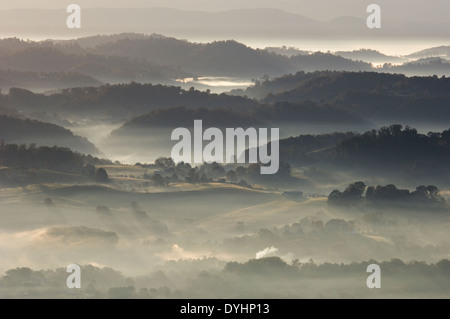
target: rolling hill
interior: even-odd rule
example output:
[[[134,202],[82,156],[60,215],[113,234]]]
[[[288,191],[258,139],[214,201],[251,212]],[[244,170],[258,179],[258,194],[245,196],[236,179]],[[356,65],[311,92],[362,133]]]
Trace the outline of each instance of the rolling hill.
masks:
[[[79,152],[95,155],[99,153],[99,150],[85,138],[79,136],[75,136],[72,132],[64,128],[54,124],[46,123],[34,120],[16,118],[0,115],[0,138],[4,143],[29,144],[35,144],[39,146],[43,145],[48,146],[57,146],[68,147]]]

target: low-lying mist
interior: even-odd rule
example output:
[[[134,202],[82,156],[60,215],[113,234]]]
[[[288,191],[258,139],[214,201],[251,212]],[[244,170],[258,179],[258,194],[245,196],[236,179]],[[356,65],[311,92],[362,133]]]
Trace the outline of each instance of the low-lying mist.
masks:
[[[273,298],[325,297],[340,298],[359,297],[378,298],[424,296],[431,297],[449,297],[445,287],[449,279],[448,261],[440,261],[450,258],[450,244],[448,240],[449,214],[422,209],[402,209],[387,205],[379,207],[342,207],[330,205],[326,197],[285,193],[269,188],[249,188],[224,183],[180,183],[167,186],[145,186],[139,176],[150,169],[134,166],[108,167],[110,182],[105,185],[48,185],[41,187],[3,188],[0,198],[0,249],[2,257],[0,287],[3,297],[27,296],[34,298],[54,296],[77,297],[210,298],[250,297]],[[384,288],[375,293],[365,287],[367,261],[381,264]],[[74,263],[82,265],[82,289],[72,293],[65,286],[65,266]],[[322,192],[328,194],[326,186]]]

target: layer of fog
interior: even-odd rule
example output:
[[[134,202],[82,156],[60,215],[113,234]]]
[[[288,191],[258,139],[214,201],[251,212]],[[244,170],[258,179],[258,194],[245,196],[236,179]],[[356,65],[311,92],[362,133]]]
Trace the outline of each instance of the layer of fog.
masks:
[[[128,275],[142,274],[168,260],[191,259],[214,257],[224,262],[246,260],[260,256],[268,248],[268,253],[282,257],[289,262],[296,258],[300,260],[312,259],[317,262],[351,262],[371,259],[382,260],[397,258],[404,260],[425,260],[429,262],[450,257],[450,244],[448,240],[449,215],[424,210],[416,211],[385,208],[336,209],[328,206],[326,200],[312,198],[305,201],[293,201],[274,191],[260,191],[241,188],[207,185],[173,185],[166,188],[154,188],[138,178],[139,171],[130,171],[127,176],[123,172],[113,178],[113,185],[108,187],[88,186],[45,188],[4,189],[1,201],[1,230],[2,272],[15,266],[25,266],[33,268],[56,268],[71,263],[105,265],[124,272]]]
[[[415,260],[435,263],[450,256],[450,244],[448,240],[449,217],[426,211],[395,211],[390,209],[353,211],[329,208],[324,200],[311,200],[299,203],[288,200],[279,195],[267,194],[254,195],[237,190],[229,194],[223,189],[216,192],[163,195],[148,196],[144,194],[118,193],[95,187],[85,191],[72,189],[43,193],[36,191],[22,197],[2,196],[0,207],[1,214],[0,249],[2,258],[0,274],[20,266],[35,269],[63,269],[71,263],[99,267],[105,271],[110,268],[121,273],[111,277],[98,277],[95,285],[104,297],[113,297],[108,289],[133,286],[137,293],[141,288],[155,289],[159,293],[155,297],[277,297],[354,297],[356,287],[364,287],[367,275],[363,266],[347,274],[331,269],[323,273],[298,276],[294,270],[274,260],[258,265],[232,268],[227,263],[236,261],[243,264],[250,260],[276,256],[288,265],[295,263],[307,264],[313,260],[315,264],[332,263],[353,264],[370,260],[382,261],[398,258],[406,262]],[[376,295],[369,294],[370,290],[359,288],[365,297],[395,297],[421,294],[422,289],[426,291],[425,296],[446,296],[442,286],[447,277],[440,277],[441,284],[429,278],[429,272],[416,273],[414,278],[397,277],[405,271],[396,265],[397,273],[383,275],[383,290]],[[18,292],[28,291],[28,297],[46,296],[45,287],[53,287],[50,293],[67,294],[69,290],[64,286],[66,275],[61,275],[60,282],[50,284],[42,280],[38,287],[43,295],[35,294],[34,284],[16,287]],[[83,280],[83,288],[93,284],[93,279],[85,269]],[[15,289],[3,287],[3,281],[1,287],[13,297]],[[43,200],[51,195],[51,205]],[[421,288],[412,284],[419,279]],[[304,290],[306,284],[310,289]]]
[[[103,123],[82,120],[67,127],[77,135],[85,137],[95,145],[100,150],[102,157],[128,164],[143,163],[153,163],[158,157],[170,157],[173,146],[179,141],[171,139],[172,130],[177,127],[169,128],[150,128],[144,129],[134,132],[129,132],[122,134],[114,134],[113,132],[121,127],[123,123],[111,123],[107,121],[101,122]],[[266,128],[280,128],[280,139],[302,135],[310,135],[331,134],[337,132],[352,132],[361,134],[368,131],[394,124],[386,121],[373,124],[302,124],[276,123]],[[408,122],[403,125],[416,128],[419,133],[426,134],[429,132],[439,132],[449,129],[443,124],[434,124],[416,123]],[[204,141],[203,146],[207,145],[209,141]],[[209,128],[204,125],[203,130]],[[191,127],[191,134],[193,131]]]

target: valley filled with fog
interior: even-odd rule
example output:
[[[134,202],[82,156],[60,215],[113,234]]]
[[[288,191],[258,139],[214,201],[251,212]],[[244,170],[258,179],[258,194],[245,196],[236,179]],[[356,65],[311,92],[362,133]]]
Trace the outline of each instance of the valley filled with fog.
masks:
[[[217,41],[190,41],[158,34],[122,33],[32,41],[4,37],[0,42],[0,298],[450,298],[450,266],[450,110],[450,46],[439,38],[432,46],[425,42],[417,50],[405,42],[390,47],[385,42],[348,44],[352,49],[310,42],[281,44],[268,37],[262,46],[253,33],[224,40],[211,30]],[[262,158],[257,163],[203,162],[178,162],[170,157],[176,141],[170,138],[176,127],[194,131],[194,120],[202,120],[203,130],[214,127],[225,132],[227,128],[279,128],[279,168],[275,174],[261,174]],[[369,289],[366,284],[368,264],[381,265],[382,289]],[[67,265],[81,265],[81,289],[70,289],[66,287]],[[319,37],[334,27],[349,28],[351,20],[315,23]],[[204,23],[220,16],[217,29],[227,18],[241,16],[240,10],[214,15],[200,15]],[[248,140],[242,157],[272,146],[275,140],[261,146]],[[50,27],[55,12],[46,12]],[[284,19],[284,12],[276,12],[274,19]],[[165,14],[182,16],[180,12],[168,10]],[[103,13],[109,20],[115,15],[109,11]],[[202,149],[211,141],[203,140]]]

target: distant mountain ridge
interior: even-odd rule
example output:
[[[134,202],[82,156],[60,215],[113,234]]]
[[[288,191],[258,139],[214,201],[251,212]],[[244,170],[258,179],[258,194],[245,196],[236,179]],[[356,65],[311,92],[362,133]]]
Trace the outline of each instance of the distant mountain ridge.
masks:
[[[58,36],[68,37],[77,34],[88,35],[109,33],[109,34],[127,31],[138,32],[153,32],[180,36],[188,32],[193,35],[227,38],[239,35],[257,37],[263,34],[274,37],[285,36],[321,36],[338,35],[345,36],[368,35],[372,31],[366,27],[365,16],[355,17],[341,17],[328,21],[317,21],[304,16],[273,8],[239,9],[215,12],[182,10],[157,7],[153,8],[126,8],[122,9],[106,8],[87,8],[83,10],[83,29],[76,33],[64,27],[65,12],[61,10],[32,9],[0,11],[0,29],[7,30],[12,29],[23,30],[23,21],[28,21],[27,32],[31,34],[54,34],[55,30],[59,30]],[[449,36],[449,29],[448,24],[439,24],[401,23],[385,20],[383,29],[377,30],[377,34],[401,36],[409,35],[420,36]]]
[[[420,67],[411,64],[399,65],[387,64],[380,68],[375,68],[369,63],[361,60],[387,59],[391,62],[397,58],[388,56],[372,50],[330,53],[299,51],[292,51],[288,54],[274,48],[268,50],[254,49],[234,40],[218,41],[207,43],[195,43],[155,34],[150,35],[125,33],[107,36],[97,36],[68,40],[50,40],[38,42],[9,39],[0,40],[0,69],[22,72],[60,72],[78,74],[78,83],[75,75],[71,75],[72,81],[67,80],[68,76],[60,76],[61,83],[52,82],[56,88],[67,87],[97,85],[104,83],[124,83],[133,81],[149,83],[175,84],[177,80],[185,78],[208,77],[229,77],[246,79],[278,76],[299,71],[371,71],[395,73],[403,73],[407,75],[450,75],[450,69],[444,62],[438,66],[429,61],[419,61]],[[0,88],[11,88],[16,82],[18,87],[33,89],[31,85],[15,81],[13,73],[0,80]],[[181,87],[188,88],[189,84],[179,83]],[[85,83],[80,83],[85,75]]]

